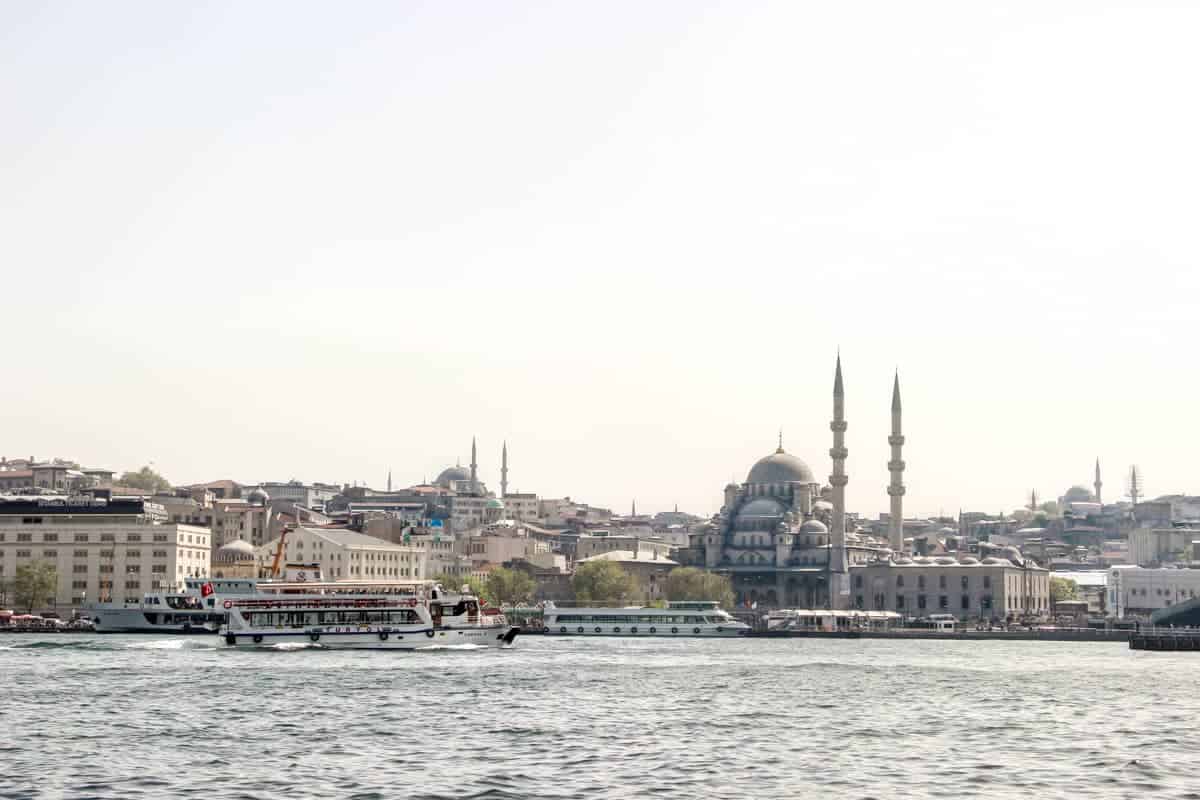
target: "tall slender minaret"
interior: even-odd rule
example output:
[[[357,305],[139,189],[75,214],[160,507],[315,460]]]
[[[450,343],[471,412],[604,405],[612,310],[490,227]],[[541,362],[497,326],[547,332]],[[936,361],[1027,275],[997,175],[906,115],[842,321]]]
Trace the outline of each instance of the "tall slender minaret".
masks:
[[[387,492],[390,493],[392,492],[392,472],[389,468],[387,479]]]
[[[475,437],[473,436],[472,441],[470,471],[470,476],[472,491],[477,493],[479,491],[478,486],[477,461],[477,450]]]
[[[1095,472],[1094,487],[1097,504],[1102,504],[1102,485],[1100,463],[1098,457],[1097,457],[1095,465]]]
[[[501,490],[501,498],[507,497],[508,493],[508,477],[507,454],[507,446],[505,441],[502,446]]]
[[[845,460],[848,454],[844,435],[847,428],[844,412],[844,394],[842,373],[839,353],[837,358],[833,392],[833,419],[829,425],[833,435],[833,447],[829,450],[832,460],[833,470],[830,480],[833,502],[830,561],[829,604],[830,609],[843,609],[849,606],[849,595],[850,591],[846,547],[845,514],[845,487],[848,482],[848,477],[845,472]]]
[[[905,439],[902,433],[900,390],[897,371],[895,375],[891,407],[891,434],[888,439],[891,450],[891,459],[888,464],[891,478],[888,488],[890,504],[889,539],[893,552],[898,555],[903,552],[904,542],[903,519],[903,498],[905,487],[901,479],[906,465],[902,459],[902,449]]]
[[[636,506],[636,499],[631,500],[631,512],[630,517],[637,517]]]

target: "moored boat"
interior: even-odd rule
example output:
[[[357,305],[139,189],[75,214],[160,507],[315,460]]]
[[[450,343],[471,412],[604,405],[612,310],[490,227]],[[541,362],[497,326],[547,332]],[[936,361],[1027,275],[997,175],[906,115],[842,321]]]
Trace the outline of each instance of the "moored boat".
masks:
[[[667,608],[642,607],[585,607],[559,608],[553,604],[547,604],[544,613],[545,634],[552,635],[656,637],[734,637],[750,633],[750,626],[735,619],[714,601],[681,601],[670,603]]]

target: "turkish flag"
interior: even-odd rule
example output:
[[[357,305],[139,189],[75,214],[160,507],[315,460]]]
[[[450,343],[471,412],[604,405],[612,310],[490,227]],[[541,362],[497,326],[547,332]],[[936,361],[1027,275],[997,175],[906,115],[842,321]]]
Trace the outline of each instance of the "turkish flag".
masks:
[[[203,599],[214,593],[214,589],[211,582],[207,582],[201,586],[201,595]]]

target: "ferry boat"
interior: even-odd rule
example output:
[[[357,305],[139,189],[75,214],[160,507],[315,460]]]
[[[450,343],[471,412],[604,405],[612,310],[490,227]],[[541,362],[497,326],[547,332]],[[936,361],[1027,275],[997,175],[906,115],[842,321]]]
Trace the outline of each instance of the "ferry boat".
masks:
[[[607,607],[558,608],[552,603],[547,603],[544,612],[545,633],[551,635],[616,636],[649,637],[724,637],[743,636],[750,632],[750,626],[735,619],[714,601],[678,601],[669,603],[668,608],[638,607],[611,608]]]
[[[216,596],[251,596],[257,593],[258,580],[249,579],[186,578],[184,591],[155,591],[144,593],[139,603],[96,602],[85,607],[97,633],[140,633],[197,635],[216,634],[224,619],[224,613],[216,608]]]
[[[467,644],[489,646],[511,645],[520,629],[508,624],[500,610],[481,609],[477,598],[468,595],[448,593],[438,584],[427,587],[427,593],[405,591],[406,587],[395,583],[378,593],[360,594],[362,586],[331,584],[307,584],[298,594],[296,585],[269,584],[261,587],[258,596],[223,599],[220,604],[227,620],[220,630],[228,646],[258,646],[288,643],[310,643],[333,649],[390,649],[407,650],[438,646]]]

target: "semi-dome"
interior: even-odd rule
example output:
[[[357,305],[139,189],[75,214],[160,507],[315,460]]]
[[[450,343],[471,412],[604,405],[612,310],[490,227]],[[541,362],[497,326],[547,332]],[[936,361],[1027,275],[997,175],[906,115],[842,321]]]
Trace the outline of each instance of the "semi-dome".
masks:
[[[779,518],[783,516],[784,510],[780,502],[768,497],[759,497],[745,504],[738,510],[737,515],[738,519],[763,518]]]
[[[752,468],[746,482],[753,484],[768,484],[793,482],[807,484],[816,483],[814,474],[807,464],[798,458],[787,453],[781,448],[773,453],[759,460]]]
[[[504,503],[500,499],[496,498],[490,498],[486,503],[486,507],[490,509],[504,509],[505,507]]]
[[[832,510],[834,506],[832,502],[822,499],[820,500],[816,500],[813,504],[813,510]]]
[[[437,477],[436,483],[445,488],[449,488],[454,482],[471,480],[470,471],[466,468],[457,465],[443,470]]]
[[[980,561],[976,558],[971,556],[967,556],[960,559],[959,563],[962,565],[978,565]]]
[[[250,491],[247,496],[248,501],[255,504],[265,505],[270,499],[270,495],[260,487],[257,487]]]
[[[799,530],[803,533],[824,534],[828,532],[827,526],[819,520],[813,519],[805,521],[801,526]]]

